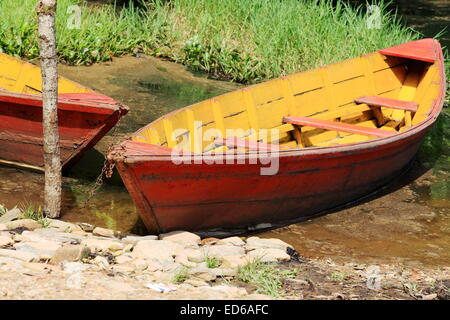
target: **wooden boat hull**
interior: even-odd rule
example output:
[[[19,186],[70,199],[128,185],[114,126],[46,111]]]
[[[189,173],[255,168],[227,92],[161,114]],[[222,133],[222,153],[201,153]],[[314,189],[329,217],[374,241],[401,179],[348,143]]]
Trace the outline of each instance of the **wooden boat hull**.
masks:
[[[0,125],[0,164],[9,165],[38,170],[43,170],[43,148],[42,105],[40,75],[40,71],[38,67],[0,53],[0,64],[2,68],[0,75]],[[98,142],[119,120],[128,111],[127,107],[108,97],[100,94],[64,78],[60,78],[60,83],[58,110],[61,158],[63,169],[67,169],[88,150]]]
[[[263,163],[278,161],[279,169],[276,175],[261,175],[262,162],[257,159],[256,153],[237,154],[234,165],[225,162],[231,155],[204,155],[201,164],[174,164],[170,148],[129,140],[125,141],[108,156],[114,160],[126,186],[133,198],[142,219],[151,233],[158,233],[179,230],[185,230],[219,235],[225,232],[235,233],[260,227],[267,227],[307,219],[371,193],[395,178],[411,162],[428,130],[432,125],[440,112],[443,104],[445,78],[442,61],[442,53],[439,52],[441,81],[434,84],[439,92],[433,100],[427,118],[417,125],[393,135],[353,144],[286,150],[282,150],[272,159],[268,156]]]

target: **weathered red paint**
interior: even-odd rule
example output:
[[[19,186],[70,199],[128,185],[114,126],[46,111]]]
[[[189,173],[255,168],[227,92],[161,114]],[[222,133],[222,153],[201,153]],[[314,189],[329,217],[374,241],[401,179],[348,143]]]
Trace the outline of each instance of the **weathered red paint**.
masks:
[[[232,165],[219,163],[211,164],[176,164],[172,162],[170,149],[143,143],[125,141],[110,154],[108,158],[115,160],[120,174],[136,205],[139,213],[150,232],[157,233],[180,229],[201,232],[219,229],[234,232],[262,223],[280,224],[307,219],[371,193],[398,175],[410,162],[416,153],[426,133],[438,116],[442,108],[445,91],[445,79],[442,52],[438,42],[434,42],[434,49],[437,53],[441,68],[440,94],[431,107],[429,115],[424,121],[402,132],[368,141],[338,146],[283,150],[279,151],[279,171],[276,175],[268,176],[260,175],[261,164],[250,164],[257,154],[250,152],[238,154],[238,158],[246,163]],[[205,160],[220,159],[220,156],[207,156]]]
[[[65,94],[59,95],[58,104],[59,130],[61,142],[61,160],[65,170],[78,159],[86,151],[97,143],[117,122],[128,111],[127,107],[108,97],[95,93],[81,93],[79,94]],[[0,90],[0,159],[13,162],[19,165],[28,165],[39,168],[43,167],[42,110],[42,100],[40,95],[33,95],[9,92]]]

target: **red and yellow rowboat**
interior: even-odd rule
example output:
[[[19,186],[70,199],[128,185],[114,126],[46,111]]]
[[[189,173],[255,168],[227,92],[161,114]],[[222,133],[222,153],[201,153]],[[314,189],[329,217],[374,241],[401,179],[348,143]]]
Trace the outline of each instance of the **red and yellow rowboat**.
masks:
[[[41,71],[39,67],[0,53],[0,164],[10,165],[38,170],[43,170],[42,108],[41,87]],[[83,155],[82,154],[96,144],[117,122],[128,111],[127,107],[108,97],[95,92],[74,82],[60,77],[59,82],[59,100],[58,107],[59,127],[62,165],[65,170]]]
[[[108,156],[115,163],[138,209],[140,215],[150,232],[158,233],[181,229],[200,232],[248,230],[260,226],[273,226],[311,218],[333,208],[358,199],[376,190],[398,175],[414,157],[427,131],[435,121],[444,105],[445,81],[442,50],[439,43],[432,39],[423,39],[382,50],[338,63],[265,82],[203,101],[168,114],[144,127],[114,149]]]

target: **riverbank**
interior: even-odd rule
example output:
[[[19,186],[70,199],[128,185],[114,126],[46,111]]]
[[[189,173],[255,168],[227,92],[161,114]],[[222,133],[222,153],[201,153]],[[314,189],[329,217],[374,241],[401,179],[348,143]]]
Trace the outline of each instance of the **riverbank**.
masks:
[[[148,1],[146,8],[130,6],[119,9],[109,5],[90,4],[80,0],[59,0],[58,4],[57,23],[58,55],[60,62],[71,64],[89,64],[109,60],[114,56],[143,53],[167,58],[199,71],[208,73],[213,77],[245,83],[257,82],[305,70],[413,40],[419,37],[418,33],[402,25],[385,4],[380,4],[374,12],[368,13],[366,6],[352,7],[341,1],[322,0],[301,2],[293,0],[278,2],[267,0],[250,1],[228,0],[219,2],[203,0]],[[34,12],[35,0],[26,0],[18,7],[15,0],[5,0],[0,3],[0,48],[3,52],[32,60],[38,57],[36,16]]]
[[[448,277],[450,267],[417,269],[397,264],[360,264],[352,262],[336,263],[328,259],[305,259],[289,244],[278,239],[265,239],[257,237],[233,237],[222,239],[201,239],[195,234],[181,231],[158,235],[136,236],[83,223],[76,224],[33,216],[17,209],[7,210],[3,206],[0,218],[0,299],[223,299],[420,299],[424,300],[449,299],[450,281]]]

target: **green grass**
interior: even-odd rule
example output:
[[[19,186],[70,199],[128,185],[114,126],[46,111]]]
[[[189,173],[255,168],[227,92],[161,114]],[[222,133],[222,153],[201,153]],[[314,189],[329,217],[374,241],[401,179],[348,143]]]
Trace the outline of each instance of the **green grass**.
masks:
[[[182,267],[181,266],[172,279],[172,282],[175,283],[182,283],[187,280],[189,274],[188,272],[188,268]]]
[[[0,204],[0,217],[8,212],[8,209],[4,206]]]
[[[30,204],[25,206],[25,207],[21,209],[22,213],[20,217],[22,219],[30,219],[34,220],[40,224],[45,228],[49,225],[49,222],[44,215],[42,208],[41,206],[36,207],[35,205]]]
[[[367,28],[366,6],[353,9],[339,0],[334,6],[330,0],[305,1],[293,0],[223,0],[219,1],[201,0],[174,0],[168,1],[154,0],[146,2],[146,7],[130,5],[120,10],[109,5],[98,6],[88,5],[82,0],[58,0],[57,25],[58,51],[60,61],[71,64],[88,64],[108,60],[112,57],[137,52],[166,57],[217,77],[245,83],[256,82],[312,68],[418,38],[419,34],[401,25],[398,19],[386,10],[386,5],[379,3],[383,23],[380,29]],[[16,0],[1,0],[0,5],[0,49],[9,54],[32,59],[38,58],[36,31],[37,18],[34,9],[36,0],[22,0],[19,6]],[[75,4],[81,5],[81,29],[68,29],[67,22],[72,20],[68,7]]]
[[[235,279],[251,284],[256,285],[258,293],[270,295],[274,297],[278,297],[281,295],[280,290],[282,286],[282,280],[289,278],[295,278],[298,271],[297,269],[285,270],[281,269],[279,265],[274,263],[264,263],[259,260],[256,260],[238,269],[238,273]]]
[[[205,260],[207,268],[217,268],[221,265],[221,261],[219,259],[212,257],[206,256]]]

